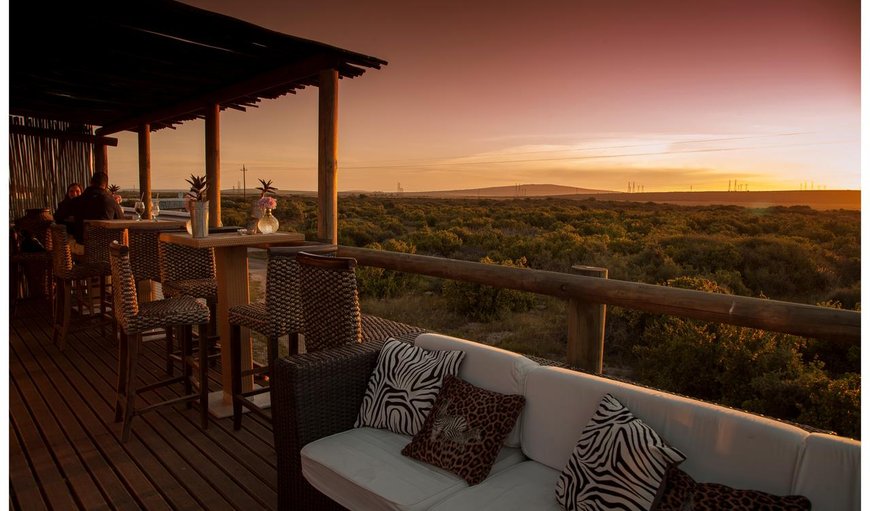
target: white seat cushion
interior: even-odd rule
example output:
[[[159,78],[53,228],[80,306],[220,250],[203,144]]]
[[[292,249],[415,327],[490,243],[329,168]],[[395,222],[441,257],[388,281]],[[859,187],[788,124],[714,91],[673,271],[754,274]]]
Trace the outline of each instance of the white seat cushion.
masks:
[[[582,431],[597,408],[603,394],[610,393],[674,447],[688,458],[679,467],[700,482],[714,482],[737,488],[758,490],[779,495],[789,494],[799,458],[807,432],[799,428],[754,415],[642,387],[554,367],[540,367],[531,371],[526,378],[526,402],[522,435],[522,450],[529,458],[559,470],[565,466]]]
[[[535,362],[518,354],[483,344],[438,334],[426,333],[417,337],[414,344],[425,349],[444,351],[460,350],[466,353],[458,374],[460,378],[478,387],[503,394],[525,394],[525,379],[528,372],[540,365]],[[505,441],[506,446],[519,447],[522,418],[522,413],[515,426]]]
[[[369,428],[357,428],[320,439],[305,446],[300,453],[303,475],[316,489],[350,510],[423,510],[469,486],[466,482],[452,473],[401,455],[402,448],[410,442],[411,438],[384,430]],[[526,460],[520,450],[506,447],[502,449],[492,469],[490,477],[509,467]]]
[[[561,508],[556,500],[554,490],[560,472],[533,461],[527,461],[511,467],[495,475],[492,475],[480,484],[463,490],[434,506],[430,511],[507,511],[511,510],[532,511],[560,511]]]
[[[861,501],[861,443],[855,440],[824,434],[813,433],[806,439],[803,455],[795,477],[795,481],[791,493],[805,496],[811,500],[814,509],[859,510]]]

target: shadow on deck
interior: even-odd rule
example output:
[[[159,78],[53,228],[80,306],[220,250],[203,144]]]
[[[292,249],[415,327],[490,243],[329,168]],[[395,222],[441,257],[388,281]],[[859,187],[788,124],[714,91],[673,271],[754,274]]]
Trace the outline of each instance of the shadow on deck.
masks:
[[[74,323],[63,354],[51,342],[51,324],[46,304],[24,303],[10,319],[10,391],[9,468],[11,509],[276,509],[276,461],[271,428],[257,417],[245,417],[242,431],[233,432],[231,418],[211,420],[207,432],[199,429],[196,409],[187,409],[182,405],[159,409],[135,418],[130,441],[120,444],[121,424],[113,422],[118,346],[107,337],[103,338],[93,323]],[[145,384],[164,376],[163,336],[145,342],[140,363],[140,377]],[[156,391],[163,399],[180,394],[180,385]],[[219,371],[211,371],[211,389],[219,388]],[[147,403],[156,400],[154,391],[140,397]]]

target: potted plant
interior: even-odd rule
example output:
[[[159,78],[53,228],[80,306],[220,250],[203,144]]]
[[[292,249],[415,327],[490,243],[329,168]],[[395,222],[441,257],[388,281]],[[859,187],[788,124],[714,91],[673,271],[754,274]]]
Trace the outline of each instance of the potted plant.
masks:
[[[208,237],[208,200],[206,199],[207,181],[205,176],[197,176],[193,174],[186,180],[190,185],[190,189],[185,196],[185,204],[191,218],[189,232],[195,238]]]

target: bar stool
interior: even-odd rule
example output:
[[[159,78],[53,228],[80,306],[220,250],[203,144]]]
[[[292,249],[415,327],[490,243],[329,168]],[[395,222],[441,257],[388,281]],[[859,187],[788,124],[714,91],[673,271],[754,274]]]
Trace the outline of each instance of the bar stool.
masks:
[[[109,256],[109,246],[112,242],[117,241],[122,244],[127,244],[128,229],[107,228],[94,225],[88,220],[84,220],[84,245],[85,249],[84,260],[87,264],[100,268],[102,274],[99,279],[99,287],[100,291],[99,298],[100,315],[101,319],[108,318],[113,328],[113,336],[117,336],[117,327],[113,312],[107,316],[107,310],[111,308],[113,302],[111,285],[107,278],[111,275]],[[105,323],[101,321],[101,336],[105,336]],[[89,304],[93,303],[89,300]]]
[[[52,342],[58,344],[60,351],[64,349],[71,319],[73,294],[83,289],[83,283],[93,278],[105,279],[107,266],[87,262],[74,264],[69,244],[66,226],[54,224],[50,227],[52,250],[52,267],[55,286]]]
[[[301,251],[296,257],[300,268],[300,295],[305,325],[305,342],[306,352],[313,352],[362,341],[361,317],[355,272],[356,260],[352,258],[322,256]]]
[[[208,383],[207,344],[199,342],[198,358],[192,355],[192,325],[197,324],[202,332],[208,325],[210,316],[208,307],[189,295],[138,304],[135,282],[131,268],[128,247],[114,242],[110,247],[110,261],[113,280],[116,284],[114,296],[114,314],[120,327],[121,337],[119,345],[118,378],[115,411],[115,422],[123,422],[121,441],[126,443],[130,434],[132,421],[135,416],[159,407],[184,402],[189,406],[193,400],[199,400],[201,428],[208,429]],[[182,353],[183,375],[139,387],[137,377],[138,356],[143,332],[155,328],[169,328],[178,327]],[[136,407],[136,398],[139,393],[180,382],[184,384],[184,395],[140,408]],[[193,376],[196,369],[198,384]],[[198,387],[198,392],[193,392],[194,387]]]
[[[281,335],[290,334],[289,352],[291,356],[298,353],[298,341],[300,333],[305,335],[306,352],[317,350],[316,343],[312,344],[307,333],[303,307],[312,289],[306,289],[306,297],[303,299],[303,286],[301,282],[301,267],[296,256],[301,252],[318,255],[322,259],[333,260],[338,246],[329,244],[269,248],[266,286],[267,290],[265,304],[254,303],[237,306],[230,309],[229,319],[232,326],[230,344],[234,413],[234,429],[239,430],[241,423],[243,406],[267,421],[271,421],[270,417],[249,398],[269,391],[267,387],[241,392],[242,378],[271,370],[272,365],[278,357],[278,339]],[[421,328],[365,314],[360,314],[360,327],[362,340],[382,340],[390,337],[411,340],[426,330]],[[241,368],[240,326],[245,326],[267,337],[267,366],[245,370]],[[325,292],[347,294],[346,299],[334,302],[335,295],[330,296],[327,308],[318,309],[319,319],[315,323],[331,321],[330,306],[342,310],[359,311],[355,277],[352,272],[343,276],[347,285],[330,290],[326,287]],[[348,279],[351,274],[354,278]]]
[[[217,345],[216,322],[217,285],[215,267],[214,250],[210,248],[206,249],[198,249],[160,241],[158,245],[160,276],[164,297],[188,296],[205,299],[210,311],[211,317],[207,335],[200,331],[200,341]],[[179,358],[174,350],[173,339],[171,333],[167,332],[166,340],[167,360],[166,371],[168,375],[173,375],[173,360]],[[215,358],[220,354],[212,352],[211,357]]]
[[[304,246],[269,248],[268,256],[265,303],[240,304],[229,309],[229,322],[231,326],[230,347],[234,409],[234,427],[239,430],[241,423],[241,406],[247,408],[268,421],[271,418],[249,398],[269,391],[268,387],[241,392],[241,379],[248,376],[268,374],[274,361],[278,356],[279,337],[289,335],[289,351],[291,355],[298,353],[299,334],[303,332],[304,326],[299,287],[299,267],[295,257],[301,250],[310,250],[322,253],[334,253],[338,248],[334,245]],[[267,337],[267,361],[265,366],[242,370],[241,365],[241,326]]]

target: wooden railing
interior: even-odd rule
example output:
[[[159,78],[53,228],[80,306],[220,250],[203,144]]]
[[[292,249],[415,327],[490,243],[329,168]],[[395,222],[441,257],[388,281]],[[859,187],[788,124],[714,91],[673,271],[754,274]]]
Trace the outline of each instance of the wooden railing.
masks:
[[[581,304],[606,304],[647,312],[708,321],[855,344],[860,342],[860,312],[757,298],[711,293],[646,284],[540,270],[517,268],[451,259],[360,248],[339,246],[339,255],[356,258],[359,264],[404,272],[462,281],[553,296]],[[589,317],[569,317],[591,311],[591,307],[568,307],[568,322],[577,332],[569,333],[569,342],[580,343],[568,351],[578,354],[569,363],[588,370],[600,372],[603,346],[599,346],[598,333]]]

